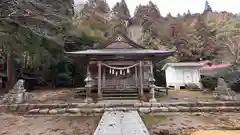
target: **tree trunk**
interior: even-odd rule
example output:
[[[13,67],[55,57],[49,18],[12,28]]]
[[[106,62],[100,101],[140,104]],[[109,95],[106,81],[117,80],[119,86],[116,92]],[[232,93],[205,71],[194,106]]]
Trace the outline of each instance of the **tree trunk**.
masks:
[[[8,53],[7,56],[7,89],[10,90],[13,86],[14,77],[13,76],[13,70],[12,57],[11,53]]]

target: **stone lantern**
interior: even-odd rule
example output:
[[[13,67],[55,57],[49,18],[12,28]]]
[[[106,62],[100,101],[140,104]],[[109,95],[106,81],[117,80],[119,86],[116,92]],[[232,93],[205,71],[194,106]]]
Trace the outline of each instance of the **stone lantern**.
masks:
[[[91,89],[93,85],[92,82],[93,84],[93,80],[89,72],[88,71],[87,76],[84,81],[85,81],[86,85],[85,84],[86,92],[86,97],[85,102],[88,102],[86,103],[91,102],[92,102],[91,93]]]
[[[151,97],[149,101],[150,102],[156,102],[155,95],[155,83],[154,85],[155,81],[154,77],[152,73],[150,73],[149,79],[148,79],[150,91]]]

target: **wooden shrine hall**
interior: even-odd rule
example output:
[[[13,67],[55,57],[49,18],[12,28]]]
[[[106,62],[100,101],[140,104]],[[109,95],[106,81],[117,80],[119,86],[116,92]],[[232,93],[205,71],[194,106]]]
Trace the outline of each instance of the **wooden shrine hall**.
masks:
[[[92,91],[97,91],[98,97],[100,99],[118,97],[122,99],[131,98],[143,98],[147,92],[148,93],[152,91],[154,92],[154,86],[153,67],[154,63],[158,62],[172,55],[173,55],[174,51],[166,51],[160,50],[148,49],[143,46],[136,43],[131,40],[123,34],[118,34],[107,40],[104,44],[99,45],[93,49],[81,51],[70,52],[66,52],[67,55],[75,58],[76,61],[80,64],[87,64],[87,75],[85,80],[86,84],[85,88],[87,89],[87,96],[86,100],[92,100],[91,95]],[[154,100],[154,95],[152,96],[153,100]]]

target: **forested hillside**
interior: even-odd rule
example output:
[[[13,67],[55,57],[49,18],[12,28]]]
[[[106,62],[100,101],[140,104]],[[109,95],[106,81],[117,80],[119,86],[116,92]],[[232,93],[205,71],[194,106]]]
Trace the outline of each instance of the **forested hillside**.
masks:
[[[83,31],[89,35],[97,37],[101,39],[105,39],[117,31],[125,32],[127,34],[132,26],[141,29],[141,33],[138,33],[141,38],[137,40],[138,42],[151,48],[162,49],[177,49],[176,55],[174,57],[179,61],[212,60],[216,62],[227,62],[238,63],[239,59],[239,51],[240,32],[240,16],[226,12],[214,12],[210,5],[207,2],[205,8],[203,6],[203,13],[193,14],[189,11],[174,18],[170,13],[165,17],[161,16],[160,10],[155,4],[151,2],[147,5],[139,5],[135,10],[134,16],[131,17],[125,0],[123,0],[115,5],[111,11],[107,3],[103,0],[90,0],[85,5],[82,11],[75,14],[73,22],[79,29],[81,31]]]
[[[4,66],[2,70],[6,70],[8,74],[8,81],[13,82],[12,77],[16,68],[38,71],[46,78],[51,80],[56,83],[56,78],[65,77],[70,78],[72,84],[75,84],[74,80],[83,80],[84,72],[78,73],[77,66],[72,62],[69,66],[69,59],[64,55],[64,51],[76,50],[90,48],[96,43],[100,43],[117,32],[123,32],[137,42],[150,48],[161,49],[177,49],[176,54],[169,60],[176,61],[212,60],[216,62],[230,62],[236,64],[240,62],[239,52],[240,30],[240,16],[226,12],[214,12],[210,5],[206,2],[205,10],[203,6],[203,13],[193,14],[189,10],[187,13],[173,17],[170,13],[166,16],[162,16],[159,9],[154,3],[150,2],[146,5],[140,5],[135,9],[134,16],[131,16],[125,0],[120,1],[111,9],[105,0],[89,0],[84,4],[79,6],[80,10],[73,10],[74,5],[73,0],[43,0],[39,1],[35,0],[0,0],[0,46],[1,62]],[[75,77],[80,75],[80,79]]]

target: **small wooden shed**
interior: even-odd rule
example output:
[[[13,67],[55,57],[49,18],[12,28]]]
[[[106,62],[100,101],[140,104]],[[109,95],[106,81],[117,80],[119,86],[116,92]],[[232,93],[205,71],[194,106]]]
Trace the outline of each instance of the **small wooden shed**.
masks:
[[[165,70],[166,83],[167,87],[172,87],[176,90],[178,90],[182,88],[186,88],[186,86],[191,85],[195,85],[199,88],[201,88],[202,87],[200,81],[201,77],[200,76],[200,70],[203,64],[198,62],[183,62],[179,63],[168,63],[163,66],[162,70]]]

